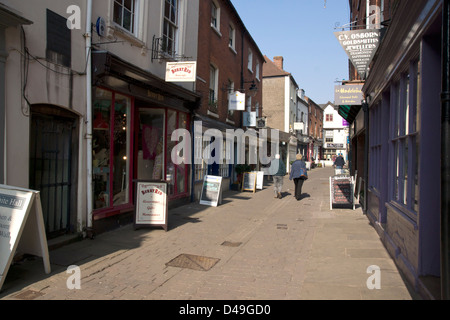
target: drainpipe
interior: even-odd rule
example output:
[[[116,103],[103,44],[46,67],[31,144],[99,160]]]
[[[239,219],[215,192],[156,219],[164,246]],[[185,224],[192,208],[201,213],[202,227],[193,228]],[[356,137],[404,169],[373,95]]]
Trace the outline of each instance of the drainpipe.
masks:
[[[441,296],[444,301],[450,299],[450,271],[449,267],[450,261],[450,241],[449,237],[450,211],[450,78],[450,50],[449,46],[450,40],[450,7],[449,0],[444,0],[443,7],[442,40],[442,45],[443,49],[442,54],[442,88],[441,101],[442,113],[441,144]]]
[[[92,233],[93,205],[92,180],[92,107],[92,75],[91,44],[91,40],[92,34],[91,30],[92,12],[92,0],[87,0],[86,29],[85,37],[86,45],[86,57],[87,61],[86,78],[86,153],[87,159],[86,163],[87,181],[87,229],[88,237],[92,237],[91,231]]]

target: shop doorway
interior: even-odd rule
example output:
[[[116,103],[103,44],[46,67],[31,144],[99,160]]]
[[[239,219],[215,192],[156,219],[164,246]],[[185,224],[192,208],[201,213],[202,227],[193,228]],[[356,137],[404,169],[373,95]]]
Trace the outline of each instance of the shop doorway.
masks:
[[[69,111],[55,106],[45,105],[32,106],[30,140],[30,188],[40,191],[45,228],[46,228],[47,238],[53,238],[74,230],[76,218],[72,213],[76,211],[76,196],[73,177],[76,170],[77,156],[76,137],[76,116]]]

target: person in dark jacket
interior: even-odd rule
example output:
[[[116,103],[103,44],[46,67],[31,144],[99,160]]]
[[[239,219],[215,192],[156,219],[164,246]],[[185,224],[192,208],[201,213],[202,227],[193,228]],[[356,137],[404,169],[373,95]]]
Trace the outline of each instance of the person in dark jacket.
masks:
[[[343,168],[345,164],[345,160],[343,158],[341,152],[338,157],[336,159],[334,163],[335,168],[338,169],[343,169]]]
[[[307,178],[301,176],[303,172],[307,172],[306,164],[303,160],[303,156],[299,153],[296,157],[296,161],[292,163],[290,175],[289,179],[294,180],[295,188],[295,193],[294,195],[297,201],[301,200],[302,190],[303,184],[304,182]]]
[[[269,173],[273,176],[274,186],[275,198],[283,199],[282,198],[281,192],[282,190],[284,177],[286,174],[286,167],[279,154],[276,154],[275,158],[276,159],[272,160],[271,165],[269,169]]]

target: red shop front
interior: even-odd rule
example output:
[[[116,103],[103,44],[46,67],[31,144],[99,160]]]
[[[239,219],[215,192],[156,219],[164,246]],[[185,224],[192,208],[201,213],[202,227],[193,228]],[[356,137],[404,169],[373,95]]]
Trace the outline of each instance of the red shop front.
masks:
[[[198,104],[199,98],[195,93],[173,84],[168,83],[109,54],[98,54],[94,60],[95,75],[94,79],[93,96],[93,171],[93,227],[95,232],[132,221],[135,203],[134,180],[168,181],[168,191],[169,207],[185,204],[190,201],[190,165],[183,163],[179,165],[172,162],[171,153],[177,142],[171,141],[171,136],[175,129],[190,129],[191,114]]]

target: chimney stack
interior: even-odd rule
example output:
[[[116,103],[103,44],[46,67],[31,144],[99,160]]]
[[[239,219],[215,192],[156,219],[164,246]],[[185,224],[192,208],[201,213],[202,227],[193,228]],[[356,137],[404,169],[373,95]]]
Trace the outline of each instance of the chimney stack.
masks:
[[[273,58],[274,62],[275,65],[282,70],[284,70],[283,67],[284,62],[284,58],[281,56],[276,56]]]

